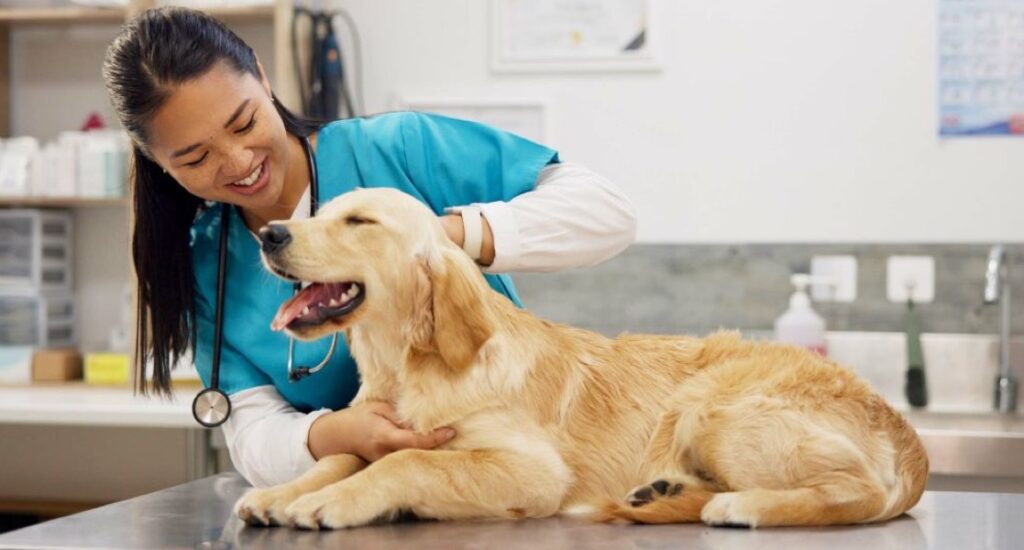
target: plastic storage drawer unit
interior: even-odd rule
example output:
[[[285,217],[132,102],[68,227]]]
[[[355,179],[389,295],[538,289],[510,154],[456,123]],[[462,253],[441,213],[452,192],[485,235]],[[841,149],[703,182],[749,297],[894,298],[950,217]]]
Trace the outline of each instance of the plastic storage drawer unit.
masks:
[[[0,289],[12,288],[61,289],[70,290],[72,283],[72,215],[69,211],[42,209],[0,209]]]
[[[76,343],[74,303],[73,294],[68,291],[29,291],[17,292],[0,287],[0,345],[28,345],[47,348],[72,346]]]

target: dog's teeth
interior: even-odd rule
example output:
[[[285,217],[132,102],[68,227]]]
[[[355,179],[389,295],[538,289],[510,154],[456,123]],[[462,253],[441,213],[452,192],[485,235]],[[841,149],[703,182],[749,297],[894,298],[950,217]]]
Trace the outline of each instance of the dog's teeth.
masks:
[[[303,316],[308,314],[310,310],[309,306],[305,306],[307,307],[304,307],[301,313]]]
[[[350,298],[356,296],[359,292],[359,287],[355,285],[353,285],[351,289],[347,293]]]
[[[328,305],[331,307],[336,307],[340,305],[337,299],[332,298],[329,302]]]

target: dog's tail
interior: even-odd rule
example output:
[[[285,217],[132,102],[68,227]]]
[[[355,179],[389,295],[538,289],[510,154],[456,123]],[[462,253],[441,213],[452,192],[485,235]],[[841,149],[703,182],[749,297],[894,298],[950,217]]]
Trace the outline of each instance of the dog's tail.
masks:
[[[593,521],[609,523],[643,523],[647,524],[686,523],[700,522],[703,508],[715,495],[716,493],[700,489],[687,489],[677,495],[663,497],[640,506],[631,506],[625,503],[608,501],[589,509],[581,515]]]

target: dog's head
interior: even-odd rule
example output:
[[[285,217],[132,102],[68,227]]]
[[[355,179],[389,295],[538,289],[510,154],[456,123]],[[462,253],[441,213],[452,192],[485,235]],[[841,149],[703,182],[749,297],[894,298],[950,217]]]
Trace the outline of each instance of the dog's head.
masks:
[[[310,284],[281,306],[271,326],[304,340],[312,340],[360,324],[372,325],[373,329],[398,331],[412,349],[424,353],[435,353],[454,369],[469,364],[492,331],[486,304],[487,285],[471,260],[448,239],[437,217],[422,202],[393,188],[360,189],[343,195],[324,205],[314,219],[272,223],[260,229],[262,259],[269,270],[286,279]]]

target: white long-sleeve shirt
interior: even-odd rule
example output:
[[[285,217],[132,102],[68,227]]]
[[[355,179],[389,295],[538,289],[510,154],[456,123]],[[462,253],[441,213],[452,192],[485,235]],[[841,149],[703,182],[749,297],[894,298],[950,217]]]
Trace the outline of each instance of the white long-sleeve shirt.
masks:
[[[541,170],[535,188],[508,201],[477,204],[490,225],[494,240],[495,260],[482,271],[490,273],[525,271],[550,272],[595,265],[618,254],[634,241],[636,226],[635,212],[630,202],[613,183],[586,168],[574,163],[550,164]],[[247,389],[231,395],[233,411],[222,427],[232,461],[236,469],[254,486],[261,487],[290,481],[312,467],[315,461],[308,448],[308,432],[314,420],[332,411],[324,408],[307,414],[297,411],[270,384]],[[294,212],[292,219],[308,218],[309,193],[308,189]]]

